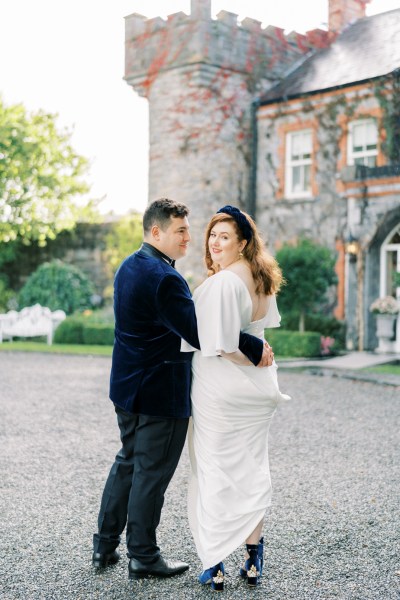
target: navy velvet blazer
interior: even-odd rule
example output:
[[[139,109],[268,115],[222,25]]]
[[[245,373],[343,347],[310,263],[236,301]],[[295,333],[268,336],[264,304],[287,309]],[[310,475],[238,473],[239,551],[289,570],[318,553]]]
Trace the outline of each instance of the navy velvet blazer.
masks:
[[[170,418],[184,418],[190,416],[191,353],[180,353],[181,337],[195,347],[199,348],[195,310],[188,285],[182,276],[171,266],[147,247],[141,249],[124,260],[116,274],[114,285],[115,336],[110,383],[110,399],[118,406],[128,412]],[[239,348],[256,364],[260,361],[263,347],[262,340],[242,333]]]

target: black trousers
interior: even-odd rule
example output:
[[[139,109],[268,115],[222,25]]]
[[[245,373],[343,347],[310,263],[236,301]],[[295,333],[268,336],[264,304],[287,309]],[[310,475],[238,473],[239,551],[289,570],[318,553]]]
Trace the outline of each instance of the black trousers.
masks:
[[[177,466],[185,441],[188,424],[188,419],[170,419],[140,415],[131,415],[116,406],[117,417],[122,445],[108,476],[103,493],[98,519],[98,533],[94,535],[94,552],[111,553],[118,545],[126,524],[126,538],[129,557],[138,559],[144,563],[151,563],[157,560],[160,553],[156,540],[156,529],[159,523],[166,490]]]

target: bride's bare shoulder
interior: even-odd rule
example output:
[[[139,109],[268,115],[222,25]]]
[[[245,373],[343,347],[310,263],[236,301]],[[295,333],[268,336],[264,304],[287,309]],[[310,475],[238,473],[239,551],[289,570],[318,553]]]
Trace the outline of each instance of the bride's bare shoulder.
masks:
[[[249,265],[244,260],[240,260],[228,266],[228,269],[240,277],[246,284],[246,285],[250,286],[253,280],[251,271]]]

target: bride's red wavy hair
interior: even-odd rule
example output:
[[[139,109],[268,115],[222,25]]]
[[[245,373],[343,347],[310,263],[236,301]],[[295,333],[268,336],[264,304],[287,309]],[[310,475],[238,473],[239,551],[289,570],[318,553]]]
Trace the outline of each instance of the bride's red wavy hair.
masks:
[[[241,211],[246,217],[250,225],[252,232],[252,236],[242,251],[243,257],[248,263],[256,286],[256,292],[270,295],[278,292],[283,282],[282,272],[275,258],[267,252],[263,241],[252,218],[245,212]],[[229,215],[225,213],[218,213],[211,218],[207,227],[205,237],[205,260],[208,276],[214,275],[220,270],[217,264],[214,263],[211,257],[208,245],[211,230],[218,223],[223,222],[227,222],[231,223],[235,230],[239,242],[245,239],[236,221]]]

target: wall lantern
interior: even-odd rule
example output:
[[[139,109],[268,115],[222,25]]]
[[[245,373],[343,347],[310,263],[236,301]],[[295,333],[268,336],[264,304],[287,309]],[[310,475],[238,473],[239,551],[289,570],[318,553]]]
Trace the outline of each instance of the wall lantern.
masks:
[[[360,244],[357,238],[355,238],[351,235],[350,235],[347,240],[346,244],[345,245],[345,250],[349,257],[350,262],[356,262],[360,247]]]

